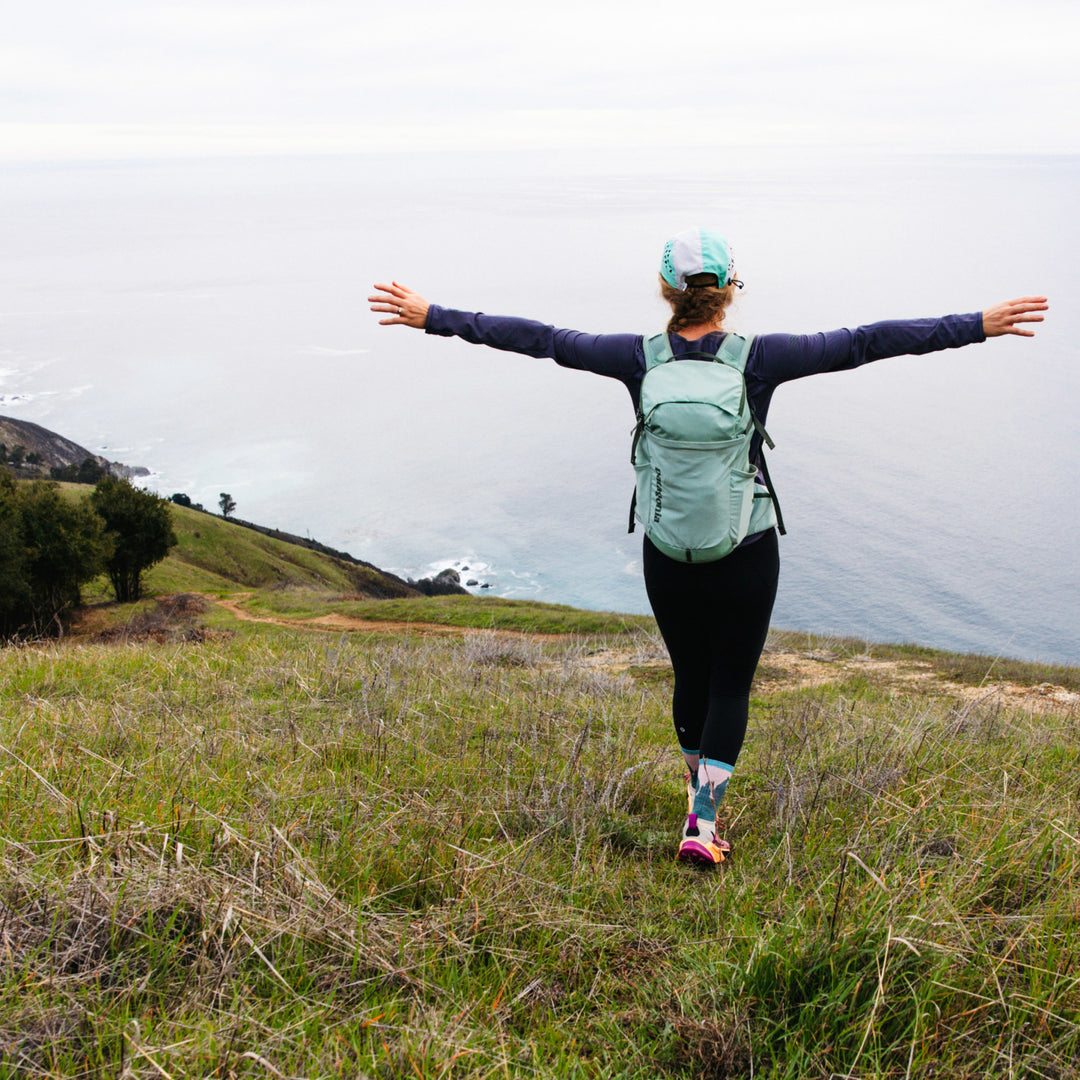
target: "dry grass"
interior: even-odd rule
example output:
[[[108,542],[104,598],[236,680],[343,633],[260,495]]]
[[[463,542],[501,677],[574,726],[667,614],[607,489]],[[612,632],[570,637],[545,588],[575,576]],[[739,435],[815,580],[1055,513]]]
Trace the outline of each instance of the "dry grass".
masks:
[[[672,861],[684,801],[663,688],[598,662],[624,642],[584,637],[544,644],[489,632],[446,640],[297,633],[264,626],[193,642],[149,627],[141,641],[12,648],[0,653],[0,956],[0,1076],[585,1077],[1078,1076],[1080,821],[1074,768],[1080,741],[1075,709],[1037,715],[1002,704],[903,692],[869,678],[760,696],[725,811],[737,859],[722,873],[702,876]],[[195,626],[184,602],[147,618]],[[658,664],[656,642],[641,641],[627,662]]]

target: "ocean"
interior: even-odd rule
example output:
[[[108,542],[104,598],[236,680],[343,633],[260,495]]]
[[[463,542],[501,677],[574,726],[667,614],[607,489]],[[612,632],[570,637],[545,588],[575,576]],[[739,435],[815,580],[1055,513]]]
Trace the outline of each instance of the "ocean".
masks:
[[[886,319],[978,310],[1011,296],[1046,293],[1052,308],[1033,341],[1011,338],[918,358],[897,358],[780,387],[767,423],[777,446],[769,462],[787,521],[776,627],[1080,665],[1078,341],[1078,158],[821,155],[795,149],[664,154],[496,153],[3,165],[0,265],[0,413],[40,423],[112,459],[152,470],[147,485],[165,495],[181,491],[211,508],[229,491],[240,517],[315,538],[404,575],[422,576],[451,565],[495,594],[627,612],[648,611],[640,574],[640,534],[627,536],[631,402],[622,384],[541,361],[376,324],[365,303],[374,282],[394,278],[444,306],[520,315],[591,332],[655,332],[665,319],[655,280],[664,239],[694,222],[726,231],[745,285],[729,322],[742,332],[810,332]]]

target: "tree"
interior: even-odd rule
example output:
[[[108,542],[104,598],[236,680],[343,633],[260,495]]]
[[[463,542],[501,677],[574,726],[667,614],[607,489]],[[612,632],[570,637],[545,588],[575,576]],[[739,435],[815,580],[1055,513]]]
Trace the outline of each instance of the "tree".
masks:
[[[112,542],[112,551],[106,561],[105,567],[118,602],[130,602],[140,598],[143,572],[163,559],[178,541],[172,527],[168,501],[152,493],[136,488],[128,481],[107,476],[97,484],[91,496],[91,504],[104,523],[106,536]]]
[[[75,482],[83,484],[96,484],[108,475],[108,471],[100,462],[93,458],[86,458],[80,463]]]
[[[93,458],[86,458],[78,465],[72,463],[61,467],[55,466],[50,469],[50,475],[53,480],[83,484],[96,484],[108,474],[107,469],[97,460]]]
[[[227,518],[236,510],[236,503],[231,494],[222,492],[219,498],[219,506],[224,517]]]
[[[74,503],[61,497],[54,484],[41,481],[17,484],[8,473],[0,473],[0,637],[10,638],[22,634],[40,635],[61,629],[64,616],[81,601],[80,586],[101,573],[109,549],[100,518],[84,503]]]
[[[173,494],[171,497],[171,501],[176,504],[185,507],[190,508],[192,505],[191,498],[185,493],[179,492]]]

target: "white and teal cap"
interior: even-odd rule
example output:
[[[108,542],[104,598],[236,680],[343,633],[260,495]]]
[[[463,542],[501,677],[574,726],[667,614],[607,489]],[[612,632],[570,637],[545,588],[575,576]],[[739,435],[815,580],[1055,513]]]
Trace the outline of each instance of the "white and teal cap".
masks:
[[[687,276],[703,273],[716,274],[720,288],[728,285],[733,277],[731,250],[727,241],[719,232],[701,227],[693,227],[679,233],[668,241],[664,249],[661,266],[661,275],[668,284],[680,290],[687,289]]]

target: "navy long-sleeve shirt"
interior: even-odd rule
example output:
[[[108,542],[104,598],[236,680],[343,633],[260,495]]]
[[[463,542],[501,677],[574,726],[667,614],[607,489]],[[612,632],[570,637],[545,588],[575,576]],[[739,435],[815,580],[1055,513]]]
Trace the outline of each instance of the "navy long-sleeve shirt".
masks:
[[[977,312],[936,318],[884,321],[858,327],[808,335],[768,334],[754,337],[745,370],[748,395],[758,419],[764,424],[773,392],[780,383],[819,373],[852,369],[874,360],[901,355],[918,355],[983,341],[982,314]],[[564,367],[594,372],[623,381],[637,410],[645,364],[642,335],[625,334],[592,334],[557,328],[533,320],[459,311],[432,304],[427,315],[426,333],[458,337],[470,342],[535,357],[551,358]],[[673,333],[669,335],[675,357],[690,352],[716,353],[725,335],[715,331],[693,342]]]

